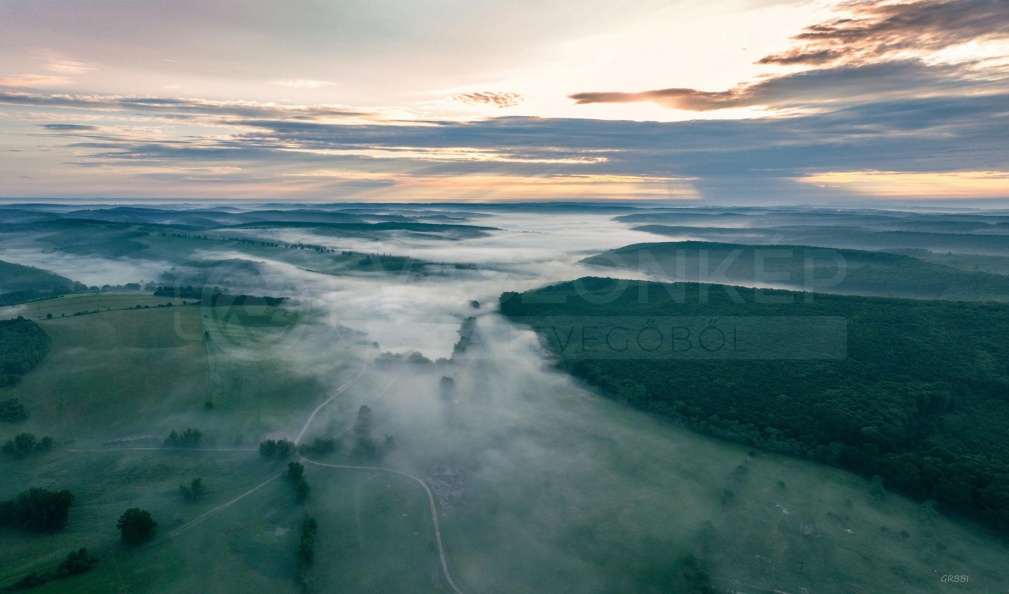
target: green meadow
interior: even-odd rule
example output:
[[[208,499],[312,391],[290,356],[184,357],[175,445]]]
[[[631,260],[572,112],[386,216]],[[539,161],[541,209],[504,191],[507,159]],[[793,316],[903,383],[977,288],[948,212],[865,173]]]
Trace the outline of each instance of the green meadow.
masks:
[[[58,299],[112,311],[39,321],[53,341],[48,358],[0,397],[21,399],[31,415],[27,422],[0,424],[0,440],[23,431],[55,437],[55,451],[0,461],[4,479],[0,497],[6,499],[31,486],[72,489],[76,497],[67,528],[52,535],[0,529],[0,587],[53,567],[70,551],[84,546],[102,560],[91,572],[48,583],[35,592],[299,592],[297,550],[302,515],[307,512],[320,522],[315,562],[306,573],[318,592],[451,592],[442,572],[426,492],[413,480],[390,472],[305,465],[311,496],[301,504],[284,472],[286,460],[263,460],[256,447],[267,434],[293,438],[318,406],[333,397],[307,429],[304,438],[334,436],[343,443],[336,453],[311,458],[328,464],[393,468],[424,480],[433,489],[451,577],[464,592],[692,592],[705,583],[722,591],[843,592],[1005,591],[1009,547],[970,525],[924,514],[916,503],[890,493],[882,501],[870,497],[867,482],[849,473],[793,458],[756,452],[694,433],[603,398],[529,359],[477,355],[447,364],[368,366],[372,346],[336,341],[317,315],[291,305],[218,311],[202,306],[116,310],[136,295],[88,295]],[[395,436],[382,458],[364,459],[354,454],[352,426],[361,403],[374,409],[376,437]],[[138,549],[122,545],[114,522],[130,507],[148,509],[160,525],[155,539]],[[190,427],[204,431],[199,449],[165,449],[161,441],[171,430]],[[208,493],[196,503],[181,498],[178,485],[202,477]],[[451,400],[438,392],[442,376],[454,377],[458,389]],[[943,574],[969,574],[970,584],[941,584]],[[491,315],[479,319],[478,326],[501,323]]]
[[[394,429],[398,439],[411,444],[411,451],[423,451],[466,479],[462,495],[443,508],[443,525],[452,564],[468,591],[645,592],[695,591],[681,577],[691,557],[709,573],[711,586],[749,592],[835,592],[1005,591],[1009,547],[979,529],[944,517],[930,517],[918,504],[890,493],[881,501],[871,498],[868,481],[845,472],[795,458],[759,452],[703,436],[590,394],[561,376],[549,375],[515,386],[517,398],[494,402],[495,385],[485,385],[480,374],[458,369],[460,401],[452,406],[453,429],[435,439],[409,434],[406,420]],[[941,584],[942,574],[970,574],[970,586]],[[476,360],[461,365],[470,368],[499,363]],[[434,386],[441,372],[433,372],[427,380]]]
[[[122,293],[90,293],[76,294],[41,300],[0,308],[0,320],[20,315],[30,319],[39,320],[46,319],[50,314],[55,318],[72,316],[79,312],[113,311],[134,308],[138,306],[152,308],[166,305],[171,301],[174,306],[181,306],[184,300],[156,297],[148,293],[134,292]]]

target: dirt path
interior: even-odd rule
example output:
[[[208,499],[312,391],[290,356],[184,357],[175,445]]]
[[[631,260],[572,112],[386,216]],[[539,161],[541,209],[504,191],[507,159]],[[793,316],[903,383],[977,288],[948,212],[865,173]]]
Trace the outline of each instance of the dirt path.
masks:
[[[222,511],[280,477],[285,473],[281,472],[234,498],[207,511],[193,520],[166,534],[165,539],[174,537],[185,530],[200,523]],[[360,378],[369,366],[365,365],[358,374],[339,387],[332,396],[318,406],[312,413],[302,428],[295,440],[295,445],[299,442],[319,411]],[[250,448],[230,448],[231,451],[256,451]],[[176,449],[188,449],[198,451],[215,451],[212,449],[182,448]],[[165,448],[115,448],[119,449],[167,449]],[[221,451],[227,450],[221,447]]]
[[[427,495],[442,572],[447,582],[456,594],[464,594],[452,579],[448,566],[435,499],[432,491],[423,479],[405,472],[391,468],[332,464],[320,462],[298,455],[299,459],[306,463],[327,468],[389,473],[406,478],[419,484]],[[196,518],[171,531],[150,546],[163,542],[201,523],[231,506],[282,476],[285,472],[280,472],[241,494],[205,512]],[[316,407],[304,424],[294,441],[297,445],[321,410],[360,378],[370,366],[366,364],[355,376],[343,384],[325,401]],[[71,449],[66,451],[79,452],[105,452],[119,450],[164,450],[168,449],[194,451],[256,451],[256,448],[176,448],[154,447],[123,447],[111,448],[107,447],[99,449]],[[395,382],[397,378],[393,378],[370,402],[374,402],[381,398]]]
[[[330,403],[340,394],[361,377],[370,366],[366,364],[356,376],[346,382],[337,389],[332,396],[318,406],[312,413],[294,440],[295,445],[300,444],[301,439],[309,427],[320,410]]]
[[[229,507],[273,481],[282,476],[284,472],[276,474],[249,490],[230,500],[211,509],[189,522],[166,534],[164,539],[172,538],[185,530],[198,524]]]
[[[431,514],[442,571],[448,583],[456,594],[463,594],[462,590],[455,584],[448,568],[445,550],[440,529],[440,525],[434,496],[429,486],[420,478],[405,472],[389,468],[380,467],[358,466],[323,463],[299,456],[299,459],[306,463],[322,467],[338,469],[378,472],[383,472],[398,475],[409,479],[419,484],[427,495]]]
[[[456,585],[452,578],[449,570],[440,528],[435,498],[430,488],[421,478],[402,471],[388,468],[331,464],[320,462],[298,455],[299,459],[306,463],[322,467],[349,470],[378,471],[398,475],[409,479],[419,484],[427,495],[442,570],[446,580],[456,594],[463,594],[462,590]],[[295,444],[298,444],[319,411],[333,400],[341,392],[360,377],[366,371],[367,365],[359,374],[340,387],[331,397],[317,407],[305,424],[295,440]],[[383,396],[398,378],[393,378],[378,395],[369,402],[374,403]]]

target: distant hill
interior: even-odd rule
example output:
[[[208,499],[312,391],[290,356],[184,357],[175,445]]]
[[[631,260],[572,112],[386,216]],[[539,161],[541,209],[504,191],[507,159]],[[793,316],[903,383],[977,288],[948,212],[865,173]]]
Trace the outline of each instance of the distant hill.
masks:
[[[1004,233],[1004,228],[1009,222],[1005,212],[993,211],[966,213],[934,213],[882,210],[843,210],[823,208],[714,208],[695,208],[659,209],[615,217],[615,220],[627,223],[644,223],[675,226],[739,228],[762,228],[843,227],[859,232],[867,230],[880,231],[931,231],[943,233]]]
[[[39,268],[0,261],[0,306],[11,305],[37,299],[53,297],[74,292],[75,282],[67,278]]]
[[[457,239],[483,237],[497,228],[476,225],[403,222],[349,223],[316,222],[289,220],[264,220],[260,221],[233,225],[232,228],[301,228],[312,229],[315,233],[324,235],[369,237],[392,232],[402,232],[433,239]]]
[[[839,294],[974,301],[1009,301],[1009,276],[962,270],[901,254],[836,248],[824,248],[801,245],[763,245],[693,241],[634,244],[584,259],[583,263],[595,266],[641,271],[667,281],[709,282],[806,290]]]
[[[1004,226],[989,226],[991,233],[959,233],[877,229],[865,227],[814,225],[769,227],[730,227],[651,224],[633,227],[634,230],[672,237],[682,240],[695,240],[733,242],[775,245],[784,243],[822,247],[877,250],[926,249],[931,251],[994,255],[1009,255],[1009,237]]]

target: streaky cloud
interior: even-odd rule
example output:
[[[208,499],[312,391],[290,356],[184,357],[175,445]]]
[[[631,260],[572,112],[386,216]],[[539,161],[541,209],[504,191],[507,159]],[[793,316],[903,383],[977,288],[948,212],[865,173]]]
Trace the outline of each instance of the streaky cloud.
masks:
[[[867,63],[909,53],[916,54],[940,50],[966,42],[1009,38],[1009,3],[999,0],[922,0],[914,2],[894,2],[878,0],[842,3],[839,8],[851,16],[809,26],[803,33],[794,37],[797,47],[760,59],[760,64],[801,64],[818,65],[842,63]]]
[[[459,102],[472,105],[493,105],[501,108],[512,107],[518,105],[523,102],[524,98],[519,93],[505,92],[472,92],[453,95],[452,99]]]

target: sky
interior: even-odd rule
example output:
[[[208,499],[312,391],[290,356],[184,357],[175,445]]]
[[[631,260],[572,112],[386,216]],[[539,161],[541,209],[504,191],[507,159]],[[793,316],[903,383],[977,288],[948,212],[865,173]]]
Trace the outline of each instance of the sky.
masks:
[[[718,0],[343,0],[319,1],[1,0],[0,5],[0,199],[260,199],[302,201],[407,202],[537,200],[641,200],[749,204],[825,204],[844,202],[1009,199],[1009,3],[1004,0],[832,1]]]

